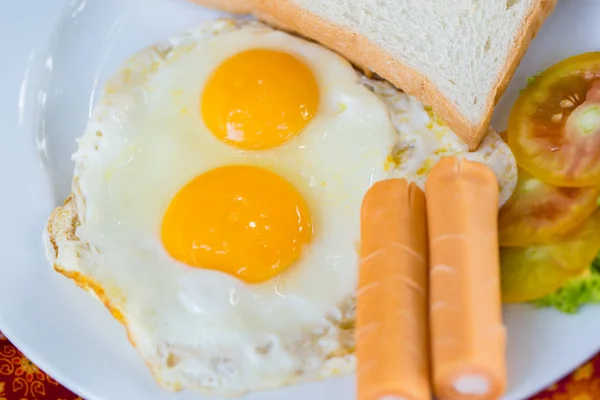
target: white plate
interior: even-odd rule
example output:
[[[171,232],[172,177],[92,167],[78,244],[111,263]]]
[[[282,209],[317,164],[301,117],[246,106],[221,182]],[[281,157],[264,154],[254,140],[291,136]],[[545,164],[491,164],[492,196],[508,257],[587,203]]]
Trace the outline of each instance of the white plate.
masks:
[[[98,302],[52,271],[44,258],[41,233],[50,210],[67,195],[72,165],[69,155],[75,148],[74,139],[82,133],[95,95],[105,80],[126,56],[155,41],[217,15],[180,0],[21,0],[4,2],[0,9],[0,140],[0,181],[2,185],[0,204],[0,329],[31,359],[60,382],[87,399],[113,399],[178,400],[207,398],[188,392],[172,394],[157,386],[144,365],[127,341],[123,329]],[[600,346],[600,307],[588,307],[576,316],[565,316],[551,310],[536,310],[527,306],[507,307],[505,316],[509,331],[509,393],[505,400],[522,399],[547,386],[595,353]],[[508,110],[529,76],[568,56],[590,50],[600,50],[600,2],[596,0],[561,0],[554,14],[544,26],[528,52],[496,114],[496,128],[503,129]],[[248,396],[248,400],[354,399],[354,377],[341,378]]]

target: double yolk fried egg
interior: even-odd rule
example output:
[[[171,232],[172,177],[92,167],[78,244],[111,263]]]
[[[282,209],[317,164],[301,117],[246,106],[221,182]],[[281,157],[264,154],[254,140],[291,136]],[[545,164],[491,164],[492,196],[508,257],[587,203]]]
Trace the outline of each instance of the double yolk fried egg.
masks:
[[[160,383],[172,389],[190,388],[217,394],[234,394],[331,376],[354,370],[354,292],[357,280],[360,205],[365,192],[376,181],[398,176],[423,184],[430,168],[445,155],[459,155],[488,164],[497,174],[504,203],[516,183],[516,167],[509,149],[495,133],[491,133],[477,152],[469,153],[467,147],[425,107],[387,83],[362,77],[340,56],[320,46],[254,22],[212,21],[133,56],[107,84],[74,154],[75,168],[71,197],[50,218],[46,235],[48,257],[56,269],[102,300],[116,318],[126,326],[129,337]]]

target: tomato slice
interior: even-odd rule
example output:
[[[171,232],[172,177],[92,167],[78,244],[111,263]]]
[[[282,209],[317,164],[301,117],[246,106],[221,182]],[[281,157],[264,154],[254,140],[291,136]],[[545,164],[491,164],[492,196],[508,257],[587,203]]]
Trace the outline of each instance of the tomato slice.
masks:
[[[566,59],[551,67],[538,76],[521,94],[514,106],[509,117],[508,142],[515,155],[518,164],[540,180],[561,187],[600,186],[600,52],[590,52]]]
[[[550,185],[543,182],[519,168],[518,182],[512,196],[500,211],[498,223],[499,227],[499,241],[501,246],[529,246],[537,244],[546,244],[558,241],[567,233],[581,225],[597,208],[600,195],[600,186],[588,188],[563,188]]]
[[[600,250],[600,211],[597,211],[582,227],[567,235],[563,241],[557,244],[534,246],[520,248],[516,247],[510,247],[501,248],[500,253],[502,294],[503,301],[509,303],[530,301],[540,298],[557,290],[569,280],[582,274],[588,269]]]

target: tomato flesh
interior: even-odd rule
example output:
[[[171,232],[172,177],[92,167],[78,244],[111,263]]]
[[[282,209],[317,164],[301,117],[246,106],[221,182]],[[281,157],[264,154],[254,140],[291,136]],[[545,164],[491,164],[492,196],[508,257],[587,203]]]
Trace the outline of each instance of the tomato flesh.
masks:
[[[509,247],[520,246],[529,246],[537,244],[548,244],[561,239],[565,234],[578,227],[596,210],[598,200],[600,196],[600,186],[589,188],[563,188],[549,185],[539,180],[520,168],[518,182],[512,196],[500,211],[498,220],[500,245]]]
[[[520,166],[542,181],[561,187],[577,187],[600,186],[600,52],[592,52],[569,58],[555,65],[542,73],[521,94],[513,108],[509,119],[508,142]]]
[[[600,250],[600,211],[596,211],[588,221],[575,232],[567,235],[561,242],[554,244],[525,247],[503,247],[500,251],[502,297],[503,301],[508,303],[529,301],[537,299],[554,292],[564,285],[567,281],[582,274],[588,269]]]

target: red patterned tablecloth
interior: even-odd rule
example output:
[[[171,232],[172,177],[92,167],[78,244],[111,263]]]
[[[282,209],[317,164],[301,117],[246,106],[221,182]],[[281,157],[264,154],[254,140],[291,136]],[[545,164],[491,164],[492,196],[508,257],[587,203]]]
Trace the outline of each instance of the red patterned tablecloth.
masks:
[[[7,340],[0,331],[0,400],[83,400],[82,398],[70,392],[53,379],[40,370]],[[600,353],[593,360],[589,361],[580,367],[569,376],[531,399],[534,400],[600,400]]]

